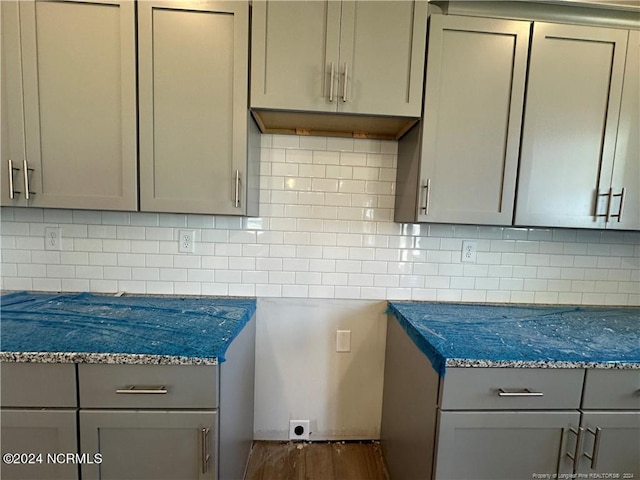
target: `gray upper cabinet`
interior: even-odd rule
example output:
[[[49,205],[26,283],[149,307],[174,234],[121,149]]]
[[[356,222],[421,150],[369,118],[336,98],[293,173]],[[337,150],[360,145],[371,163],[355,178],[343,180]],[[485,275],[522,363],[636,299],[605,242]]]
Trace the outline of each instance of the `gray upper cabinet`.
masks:
[[[288,1],[266,0],[253,2],[251,101],[251,109],[305,112],[335,112],[384,116],[419,117],[421,112],[427,9],[426,0],[365,2],[361,1]],[[326,120],[320,124],[324,130],[358,128],[357,119],[350,118],[351,125],[343,125]],[[268,123],[271,118],[267,114],[257,113],[260,122]],[[296,117],[303,123],[310,118]]]
[[[251,106],[255,108],[272,108],[307,111],[336,111],[339,46],[341,3],[332,1],[303,2],[299,1],[257,1],[252,4]],[[333,66],[333,91],[331,85]]]
[[[605,228],[613,168],[624,73],[628,31],[596,27],[536,23],[534,27],[528,81],[527,103],[524,117],[517,202],[515,221],[518,225],[590,228]],[[636,153],[635,167],[626,167],[638,171]],[[634,135],[637,143],[637,129]]]
[[[22,172],[26,158],[25,151],[24,128],[24,114],[22,100],[22,67],[20,59],[20,47],[19,12],[18,2],[13,1],[0,1],[1,43],[0,69],[1,78],[0,82],[1,94],[0,120],[1,130],[1,166],[0,170],[1,190],[0,200],[2,206],[11,206],[24,205],[24,198],[22,194],[24,186],[24,180]]]
[[[510,225],[512,221],[529,42],[530,22],[456,16],[430,15],[423,123],[412,129],[399,143],[395,221],[400,222],[432,222]]]
[[[32,0],[2,5],[3,39],[3,121],[2,130],[9,140],[8,145],[3,141],[3,205],[12,204],[10,197],[12,190],[21,206],[132,210],[137,209],[135,27],[134,4],[127,1],[36,1]],[[14,171],[9,175],[8,160],[13,162]],[[24,140],[21,131],[21,121],[24,127]]]
[[[140,124],[140,211],[203,213],[237,215],[250,214],[258,203],[250,199],[257,189],[246,179],[252,176],[247,158],[252,154],[247,139],[257,135],[257,130],[249,121],[247,100],[249,12],[247,2],[206,1],[193,3],[174,1],[147,1],[138,3],[139,40]]]
[[[629,33],[621,106],[610,191],[609,216],[605,218],[607,228],[618,229],[640,230],[640,79],[640,31],[632,29]],[[600,193],[607,193],[606,186],[602,181]]]

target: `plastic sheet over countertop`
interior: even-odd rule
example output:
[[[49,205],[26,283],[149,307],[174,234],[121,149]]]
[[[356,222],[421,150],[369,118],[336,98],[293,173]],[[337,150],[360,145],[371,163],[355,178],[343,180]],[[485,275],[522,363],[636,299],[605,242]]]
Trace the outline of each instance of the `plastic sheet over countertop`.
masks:
[[[438,373],[444,375],[446,366],[471,360],[485,361],[498,366],[531,366],[536,362],[547,363],[551,366],[570,367],[586,366],[607,368],[612,364],[634,364],[640,367],[640,308],[552,306],[520,306],[457,304],[414,302],[390,302],[388,312],[394,315],[416,345],[427,356]]]
[[[256,299],[204,297],[192,297],[112,296],[83,293],[79,294],[47,294],[19,292],[0,296],[0,351],[5,352],[51,352],[155,355],[215,359],[222,362],[228,346],[252,317],[256,308]]]

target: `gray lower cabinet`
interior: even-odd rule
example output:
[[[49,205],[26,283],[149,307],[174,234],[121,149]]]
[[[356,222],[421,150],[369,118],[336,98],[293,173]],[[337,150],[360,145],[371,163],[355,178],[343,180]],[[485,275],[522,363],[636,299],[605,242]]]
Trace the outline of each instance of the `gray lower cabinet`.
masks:
[[[552,475],[585,473],[585,478],[640,478],[640,419],[640,370],[499,368],[447,368],[445,376],[439,376],[425,355],[416,346],[393,316],[388,321],[381,435],[382,445],[392,478],[412,480],[522,480],[534,478],[559,478]],[[587,476],[613,474],[619,476]]]
[[[640,404],[640,370],[587,370],[582,405],[582,418],[579,433],[581,446],[577,473],[594,474],[617,473],[622,478],[640,478]]]
[[[621,478],[640,478],[640,411],[583,411],[581,424],[582,446],[577,469],[577,473],[584,473],[596,478],[595,474],[615,473]]]
[[[75,364],[51,364],[1,363],[0,368],[1,397],[0,406],[1,451],[3,460],[0,466],[1,477],[5,480],[77,480],[79,476],[79,468],[77,463],[67,461],[65,455],[69,453],[73,454],[77,452],[77,400],[75,374]],[[10,455],[11,462],[7,462],[4,455]]]
[[[218,416],[217,411],[208,411],[80,410],[80,451],[89,455],[101,454],[101,463],[88,464],[82,465],[82,478],[86,480],[122,480],[126,479],[147,480],[200,480],[217,478],[217,460]]]
[[[9,465],[0,463],[2,480],[75,480],[79,479],[124,480],[237,480],[243,479],[253,440],[255,341],[255,321],[251,320],[234,339],[225,354],[226,361],[214,365],[4,363],[0,364],[2,453],[42,453],[42,463]],[[47,455],[68,454],[75,456],[72,461],[49,461]]]
[[[543,412],[521,411],[468,412],[440,411],[439,418],[435,478],[445,480],[463,479],[486,480],[511,480],[532,478],[533,474],[572,473],[572,461],[565,455],[571,441],[566,434],[571,427],[578,424],[580,415],[578,411]]]
[[[20,409],[4,409],[0,411],[3,462],[0,468],[1,477],[6,480],[78,480],[78,467],[76,463],[67,461],[66,454],[77,452],[77,412],[74,408],[69,410],[43,409],[36,410]],[[5,455],[10,455],[12,464],[6,461]]]

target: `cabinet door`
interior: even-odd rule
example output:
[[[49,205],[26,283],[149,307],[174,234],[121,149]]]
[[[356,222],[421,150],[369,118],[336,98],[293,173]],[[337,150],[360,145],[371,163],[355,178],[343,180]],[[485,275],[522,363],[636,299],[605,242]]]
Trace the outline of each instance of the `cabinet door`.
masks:
[[[619,474],[618,478],[640,478],[640,412],[635,412],[584,412],[582,419],[583,434],[584,438],[577,473],[596,474]],[[589,478],[608,478],[605,476],[592,476]]]
[[[243,214],[242,191],[246,190],[247,135],[248,21],[248,6],[246,2],[181,2],[146,1],[138,3],[139,37],[140,119],[140,210],[145,211],[231,214]]]
[[[572,462],[566,455],[568,448],[572,453],[576,439],[570,439],[569,428],[578,426],[579,412],[504,412],[441,412],[436,460],[436,480],[519,480],[531,479],[533,474],[572,473]]]
[[[252,10],[251,107],[312,111],[336,111],[339,68],[340,2],[332,1],[289,1],[267,0],[253,2]]]
[[[4,1],[0,3],[1,41],[1,78],[0,82],[1,94],[0,120],[1,128],[1,157],[0,174],[1,188],[0,205],[5,206],[12,206],[25,205],[23,193],[24,183],[22,172],[25,158],[24,117],[22,102],[22,71],[20,51],[19,10],[17,1]]]
[[[396,221],[411,221],[510,225],[512,221],[529,38],[530,22],[434,15],[430,18],[425,99],[422,132],[415,129],[399,144],[398,190],[396,201]]]
[[[609,190],[619,112],[628,31],[593,27],[535,23],[529,69],[528,86],[522,140],[519,180],[515,223],[521,225],[590,228],[603,228],[606,208],[606,198],[596,196]]]
[[[73,453],[77,452],[76,410],[3,410],[0,412],[1,422],[2,454],[13,453],[29,453],[42,454],[42,456],[33,458],[34,463],[24,464],[3,462],[1,468],[2,478],[6,480],[40,480],[44,479],[53,480],[70,480],[78,478],[78,465],[64,460],[58,462],[58,457],[48,458],[47,454]]]
[[[119,480],[192,480],[217,479],[217,412],[181,411],[80,410],[80,431],[81,453],[93,454],[99,452],[102,456],[102,464],[82,464],[82,479]]]
[[[407,116],[419,117],[421,113],[427,12],[427,2],[423,0],[408,1],[377,1],[373,2],[351,1],[342,2],[340,54],[339,70],[340,84],[338,91],[338,110],[350,113]]]
[[[614,216],[608,224],[607,228],[617,229],[640,230],[640,94],[640,31],[629,31],[629,35],[619,123],[618,128],[612,179],[611,183],[612,201],[610,212]],[[624,187],[624,197],[621,196]],[[607,193],[601,189],[600,193]],[[621,209],[621,199],[623,204]]]
[[[20,13],[26,142],[26,158],[29,163],[30,205],[42,207],[137,210],[136,137],[135,17],[133,2],[112,0],[32,1],[20,2]]]

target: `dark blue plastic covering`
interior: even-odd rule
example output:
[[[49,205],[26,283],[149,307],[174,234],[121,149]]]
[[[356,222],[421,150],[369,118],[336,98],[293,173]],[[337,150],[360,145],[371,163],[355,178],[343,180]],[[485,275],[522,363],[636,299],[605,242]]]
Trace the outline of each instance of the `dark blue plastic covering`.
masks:
[[[49,294],[18,292],[0,296],[0,350],[6,352],[43,352],[139,354],[160,355],[213,359],[223,362],[225,353],[230,344],[252,317],[256,309],[256,299],[201,297],[173,297],[127,296],[117,297],[84,293],[78,294]]]
[[[434,368],[440,375],[444,375],[447,360],[453,359],[497,361],[534,362],[627,363],[640,364],[640,308],[552,306],[520,306],[409,302],[390,302],[388,312],[394,315],[415,344],[427,356]]]

